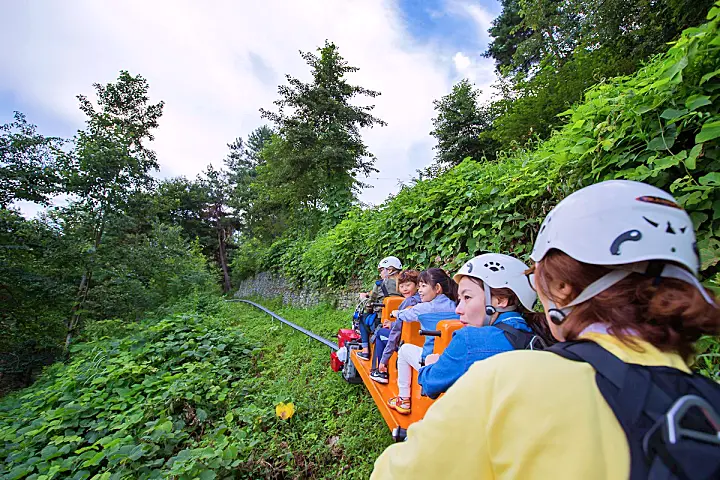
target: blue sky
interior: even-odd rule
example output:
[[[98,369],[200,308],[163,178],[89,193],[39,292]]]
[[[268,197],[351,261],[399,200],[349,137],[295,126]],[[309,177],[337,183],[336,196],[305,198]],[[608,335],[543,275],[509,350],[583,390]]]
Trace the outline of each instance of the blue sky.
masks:
[[[434,141],[431,136],[432,101],[447,93],[455,82],[467,76],[489,97],[495,77],[492,61],[481,56],[488,43],[487,29],[501,9],[497,1],[447,0],[306,0],[299,2],[268,0],[261,2],[216,1],[204,6],[191,0],[145,2],[141,0],[98,2],[91,0],[68,0],[40,5],[32,2],[4,2],[0,9],[0,41],[14,47],[0,50],[0,121],[6,123],[18,109],[46,135],[70,137],[84,124],[75,96],[79,94],[92,95],[94,82],[106,83],[115,79],[121,68],[148,78],[151,101],[165,100],[166,106],[154,144],[161,167],[158,177],[182,175],[193,177],[211,163],[219,165],[227,151],[226,144],[263,124],[257,109],[270,108],[285,74],[307,79],[307,69],[297,52],[318,48],[326,38],[336,43],[345,59],[361,69],[350,78],[354,83],[383,92],[374,102],[376,115],[388,122],[388,127],[363,132],[365,140],[376,157],[380,172],[366,181],[374,187],[363,192],[360,199],[375,205],[397,190],[399,181],[406,181],[432,161]]]

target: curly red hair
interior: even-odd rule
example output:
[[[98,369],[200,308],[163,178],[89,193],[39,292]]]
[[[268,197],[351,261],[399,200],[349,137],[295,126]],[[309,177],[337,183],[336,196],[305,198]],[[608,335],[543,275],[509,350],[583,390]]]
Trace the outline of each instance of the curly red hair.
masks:
[[[674,352],[687,359],[693,352],[693,344],[703,335],[717,335],[720,331],[720,308],[707,303],[700,292],[691,284],[672,278],[661,278],[658,283],[655,278],[634,273],[593,298],[573,308],[564,325],[566,340],[575,340],[582,330],[593,323],[602,323],[608,326],[609,332],[627,344],[636,347],[630,336],[631,332],[663,351]],[[557,250],[551,250],[538,264],[534,274],[540,279],[538,286],[548,285],[550,281],[561,282],[570,286],[572,290],[567,303],[579,295],[586,287],[609,271],[607,267],[582,263]],[[547,294],[554,302],[559,300]]]

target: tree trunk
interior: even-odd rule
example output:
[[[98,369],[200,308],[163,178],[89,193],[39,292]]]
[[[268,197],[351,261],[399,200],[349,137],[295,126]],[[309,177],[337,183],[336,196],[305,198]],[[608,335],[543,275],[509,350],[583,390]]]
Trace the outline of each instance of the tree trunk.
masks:
[[[64,352],[67,356],[74,332],[80,321],[81,316],[80,312],[83,307],[87,297],[89,289],[89,284],[92,277],[92,270],[90,269],[83,273],[75,302],[72,308],[70,317],[67,324],[67,332],[64,347]],[[104,231],[104,225],[105,221],[104,214],[101,214],[100,220],[95,229],[94,248],[95,246],[95,254],[100,245]]]
[[[227,262],[226,252],[225,248],[226,240],[226,232],[224,228],[219,228],[218,231],[219,253],[219,259],[223,275],[223,292],[228,293],[232,288],[231,282],[228,269]]]
[[[87,296],[88,289],[91,272],[86,272],[82,275],[75,302],[72,308],[70,317],[67,324],[67,331],[64,349],[65,354],[67,354],[75,330],[80,320],[80,312]]]

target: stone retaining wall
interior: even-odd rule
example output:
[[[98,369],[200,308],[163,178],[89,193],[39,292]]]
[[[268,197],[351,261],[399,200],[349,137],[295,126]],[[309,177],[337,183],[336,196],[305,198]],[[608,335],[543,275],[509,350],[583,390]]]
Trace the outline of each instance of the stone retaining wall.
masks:
[[[358,294],[361,290],[360,284],[351,285],[347,290],[339,291],[321,291],[304,288],[300,289],[294,288],[291,282],[281,276],[266,272],[262,272],[245,280],[239,285],[234,297],[239,298],[257,297],[268,298],[281,298],[284,304],[302,308],[312,307],[322,303],[328,303],[340,309],[353,308],[357,305]]]

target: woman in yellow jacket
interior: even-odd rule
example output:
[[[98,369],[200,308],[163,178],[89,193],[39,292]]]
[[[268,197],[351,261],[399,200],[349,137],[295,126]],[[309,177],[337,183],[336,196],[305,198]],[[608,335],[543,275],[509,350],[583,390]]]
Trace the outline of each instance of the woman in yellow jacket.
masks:
[[[535,261],[534,274],[527,273],[543,304],[552,334],[560,341],[591,340],[624,362],[648,366],[664,366],[690,373],[686,360],[691,355],[693,343],[702,335],[720,332],[720,312],[712,297],[696,279],[699,263],[692,223],[686,212],[664,191],[639,182],[609,181],[587,187],[567,197],[548,214],[540,229],[531,257]],[[476,363],[428,411],[424,419],[408,428],[407,441],[390,446],[376,461],[372,479],[565,479],[580,480],[629,478],[632,460],[626,434],[597,386],[595,369],[587,363],[572,361],[550,352],[513,351]]]

